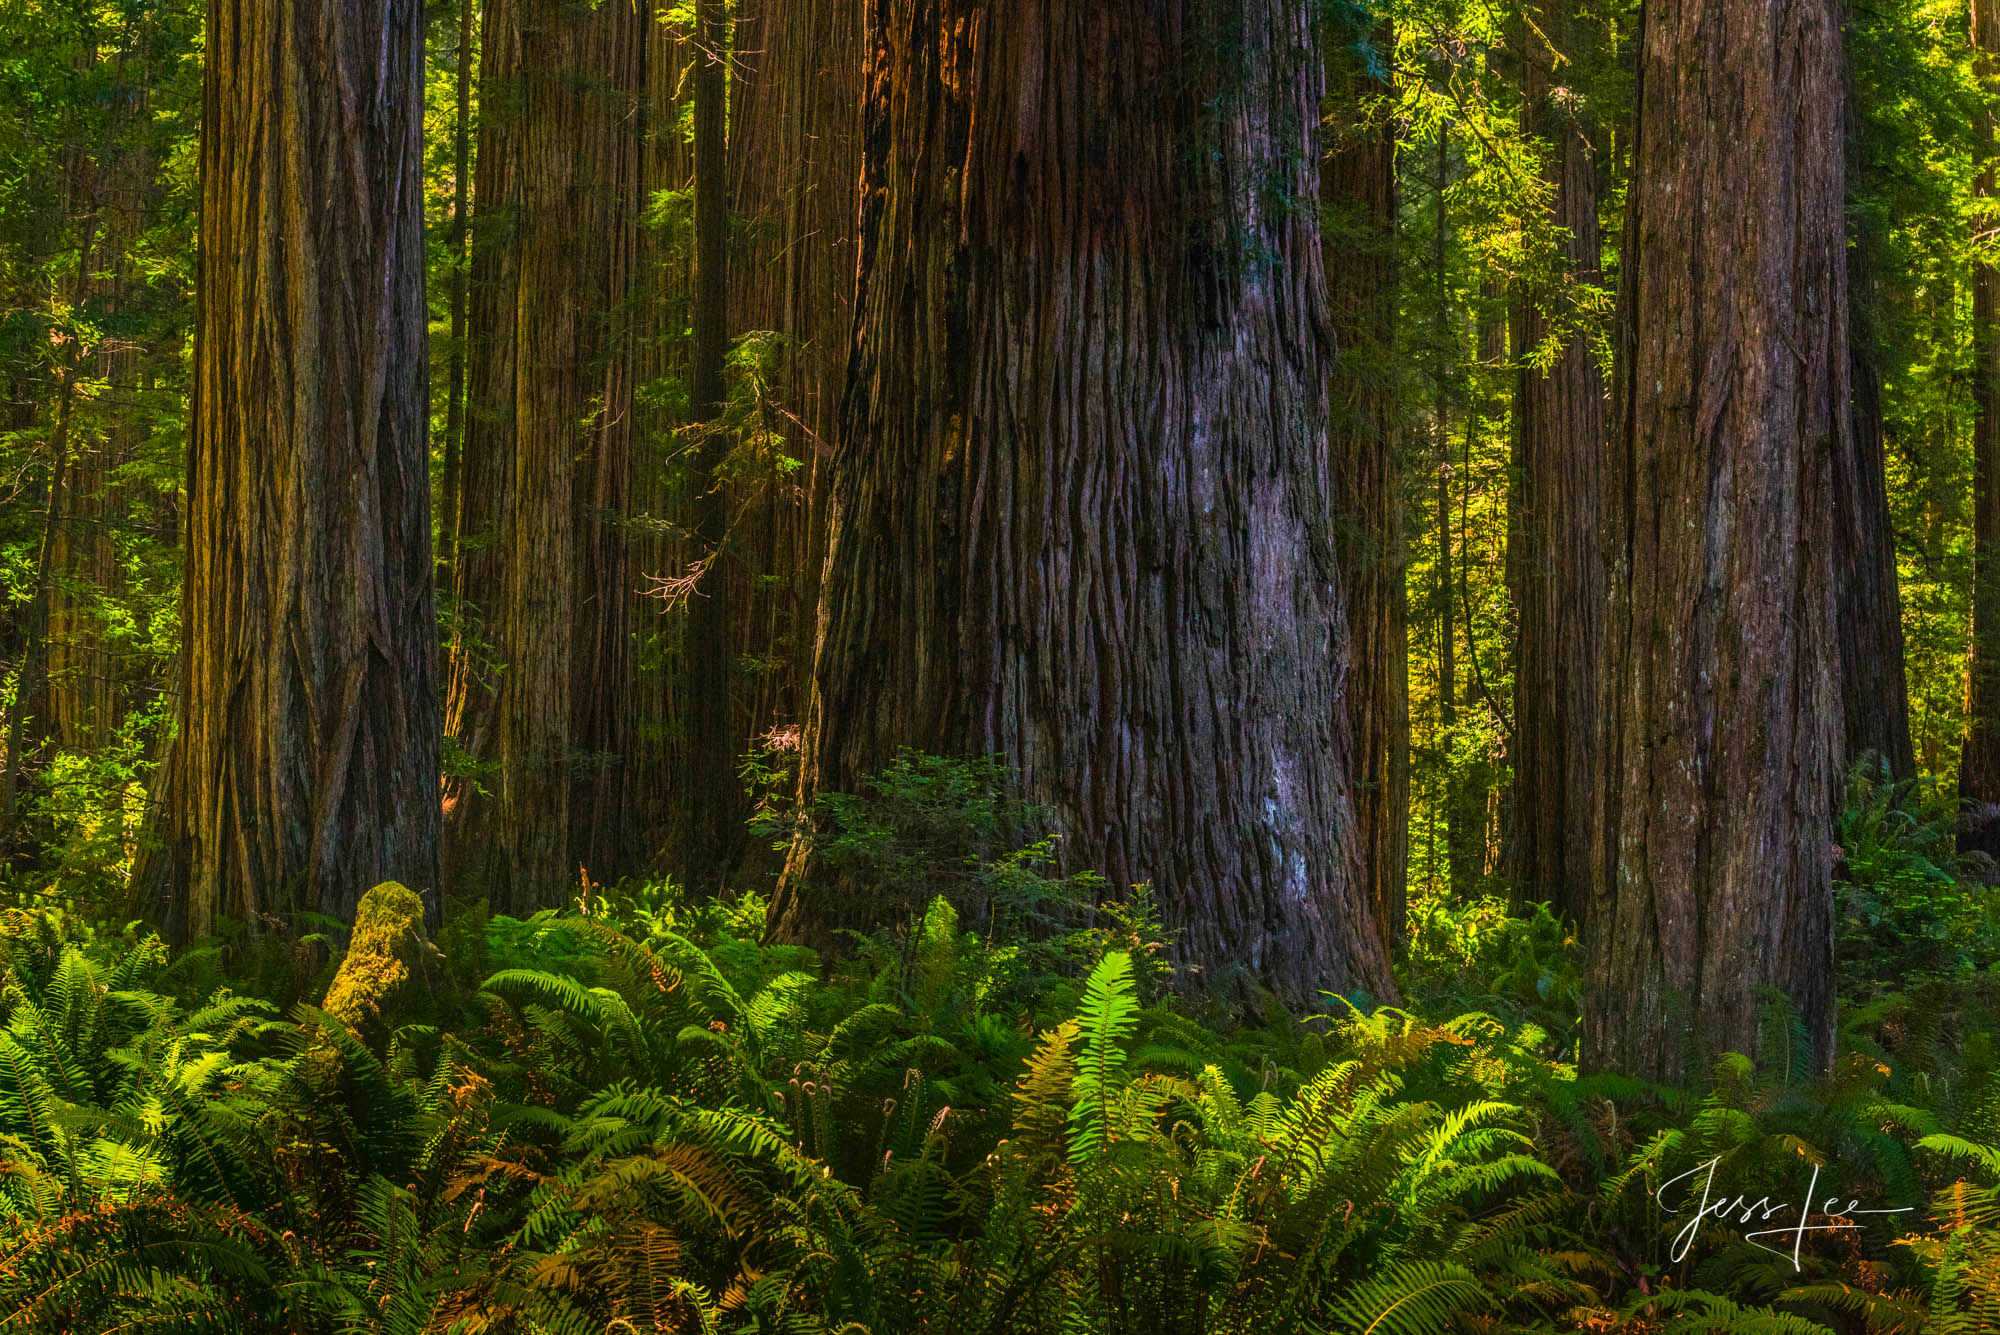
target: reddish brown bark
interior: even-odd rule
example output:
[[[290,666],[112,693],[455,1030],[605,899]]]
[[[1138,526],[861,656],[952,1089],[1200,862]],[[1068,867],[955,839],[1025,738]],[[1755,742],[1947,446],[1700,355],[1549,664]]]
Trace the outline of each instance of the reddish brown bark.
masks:
[[[1801,1059],[1823,1067],[1832,1054],[1831,800],[1841,769],[1832,459],[1849,445],[1840,16],[1835,0],[1730,0],[1722,4],[1661,3],[1650,6],[1640,34],[1640,98],[1626,254],[1626,344],[1621,350],[1609,692],[1615,714],[1614,871],[1593,919],[1583,1057],[1592,1067],[1672,1080],[1691,1078],[1719,1051],[1760,1052],[1759,989],[1776,988],[1798,1009],[1811,1049]]]
[[[1403,936],[1408,878],[1409,738],[1406,542],[1395,338],[1397,299],[1394,258],[1397,203],[1393,126],[1384,115],[1364,116],[1363,100],[1387,91],[1351,49],[1336,49],[1328,56],[1330,148],[1322,164],[1326,268],[1335,345],[1328,434],[1342,587],[1347,594],[1351,652],[1347,697],[1362,877],[1387,946]],[[1393,43],[1386,26],[1371,41],[1384,54]]]
[[[251,921],[296,907],[348,918],[363,892],[386,878],[435,892],[438,821],[437,680],[426,431],[427,384],[421,191],[422,11],[416,0],[211,0],[206,31],[198,317],[188,472],[182,687],[170,844],[175,854],[174,924],[185,936],[209,933],[220,913]]]
[[[503,666],[485,709],[479,699],[475,660],[466,649],[460,743],[494,765],[492,809],[468,789],[452,795],[453,865],[498,905],[521,911],[557,902],[581,874],[611,880],[636,865],[636,835],[629,804],[629,571],[622,522],[629,509],[633,346],[627,325],[641,195],[639,111],[650,10],[617,3],[585,9],[551,0],[488,5],[483,106],[493,121],[482,129],[482,159],[492,139],[493,172],[482,170],[480,211],[502,224],[475,247],[506,246],[508,253],[475,263],[472,319],[492,322],[475,333],[461,533],[481,533],[475,550],[460,562],[463,597],[488,599],[486,625]],[[497,497],[480,494],[481,478],[505,474]]]
[[[827,569],[802,791],[853,791],[904,744],[944,754],[999,756],[1064,835],[1063,860],[1125,884],[1152,882],[1185,962],[1211,987],[1249,975],[1298,1002],[1325,988],[1393,995],[1382,932],[1361,881],[1348,773],[1346,617],[1333,538],[1325,437],[1328,337],[1316,211],[1318,164],[1312,147],[1321,81],[1305,5],[1297,0],[989,6],[962,0],[877,0],[871,7],[857,328],[830,494]],[[773,912],[779,933],[814,937],[856,912],[823,881],[809,841],[800,846]]]
[[[667,870],[689,877],[690,834],[715,821],[693,813],[696,773],[708,790],[734,777],[737,748],[795,745],[814,626],[821,556],[815,482],[831,444],[851,326],[861,73],[861,7],[827,0],[746,0],[735,7],[735,46],[729,63],[727,171],[732,212],[726,330],[754,338],[768,360],[749,428],[765,438],[758,450],[802,461],[802,468],[784,474],[774,462],[754,463],[716,493],[678,480],[697,476],[687,463],[686,415],[653,414],[641,436],[664,443],[654,466],[643,469],[635,509],[650,520],[636,534],[634,565],[644,578],[684,575],[714,544],[693,538],[705,518],[725,518],[726,552],[718,567],[702,575],[701,590],[726,580],[731,748],[718,760],[692,761],[691,622],[706,609],[693,596],[668,605],[649,595],[638,600],[636,625],[657,650],[641,675],[639,691],[643,820]],[[673,231],[652,234],[648,317],[657,331],[646,349],[648,377],[680,378],[691,371],[688,332],[696,278],[691,245]],[[684,72],[696,44],[662,26],[651,73],[653,125],[651,179],[665,188],[693,188],[693,154],[683,132],[694,83]],[[767,852],[761,841],[744,842],[738,827],[735,850],[756,857]]]
[[[690,409],[699,433],[692,466],[694,495],[692,532],[705,573],[685,604],[686,724],[679,788],[687,818],[678,835],[675,861],[687,885],[698,894],[715,894],[721,888],[743,844],[741,791],[735,773],[737,752],[730,694],[732,578],[724,461],[730,453],[730,432],[721,420],[726,392],[724,373],[730,335],[728,303],[730,190],[727,174],[727,60],[731,45],[724,0],[697,0],[693,60],[695,280],[690,358]]]
[[[1516,306],[1516,355],[1523,359],[1515,397],[1516,448],[1507,567],[1517,622],[1514,695],[1512,884],[1517,902],[1547,901],[1558,915],[1582,925],[1606,866],[1601,687],[1604,626],[1604,386],[1586,326],[1579,319],[1562,331],[1543,308],[1566,300],[1560,288]],[[1561,281],[1590,284],[1602,282],[1594,147],[1577,98],[1559,77],[1555,61],[1583,58],[1587,29],[1570,0],[1557,0],[1525,36],[1523,130],[1545,144],[1545,177],[1552,190],[1548,224],[1560,230]],[[1530,363],[1552,335],[1563,340],[1552,365],[1543,371]]]

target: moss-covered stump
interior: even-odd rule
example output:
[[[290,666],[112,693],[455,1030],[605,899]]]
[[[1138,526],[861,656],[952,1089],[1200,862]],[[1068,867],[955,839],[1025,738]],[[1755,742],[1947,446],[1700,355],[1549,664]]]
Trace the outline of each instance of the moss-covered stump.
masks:
[[[424,905],[417,894],[398,882],[385,882],[368,891],[359,903],[348,950],[328,990],[322,1008],[372,1045],[380,1045],[390,1027],[386,1016],[409,1008],[429,985],[429,961],[436,951],[424,934]]]

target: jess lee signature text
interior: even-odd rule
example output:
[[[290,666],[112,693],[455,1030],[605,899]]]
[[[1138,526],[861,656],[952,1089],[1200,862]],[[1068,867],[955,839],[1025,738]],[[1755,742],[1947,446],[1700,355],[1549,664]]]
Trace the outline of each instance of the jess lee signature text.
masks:
[[[1797,1271],[1804,1237],[1810,1233],[1858,1230],[1858,1216],[1912,1212],[1914,1206],[1895,1209],[1860,1209],[1858,1200],[1850,1199],[1843,1204],[1838,1194],[1821,1199],[1817,1215],[1813,1209],[1821,1167],[1814,1165],[1804,1197],[1796,1205],[1789,1201],[1774,1203],[1768,1195],[1752,1201],[1745,1195],[1718,1196],[1715,1179],[1719,1155],[1661,1184],[1654,1198],[1668,1214],[1679,1215],[1692,1206],[1694,1214],[1675,1236],[1671,1258],[1677,1263],[1685,1258],[1704,1221],[1730,1219],[1737,1223],[1765,1223],[1793,1208],[1799,1213],[1795,1223],[1744,1233],[1745,1240],[1776,1255],[1790,1256]],[[1688,1182],[1682,1208],[1668,1205],[1667,1197],[1682,1182]],[[1790,1248],[1762,1243],[1763,1237],[1790,1238]]]

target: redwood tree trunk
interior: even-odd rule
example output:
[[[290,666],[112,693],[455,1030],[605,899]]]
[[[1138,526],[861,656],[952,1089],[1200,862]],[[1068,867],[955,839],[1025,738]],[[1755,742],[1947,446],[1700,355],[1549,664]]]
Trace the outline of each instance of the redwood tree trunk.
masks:
[[[1836,550],[1845,758],[1850,765],[1870,756],[1880,757],[1896,780],[1916,775],[1909,709],[1901,607],[1893,529],[1886,490],[1881,352],[1871,316],[1879,301],[1874,288],[1875,258],[1882,241],[1864,209],[1849,209],[1848,328],[1852,448],[1836,460],[1836,530],[1844,539]],[[1861,120],[1852,89],[1852,66],[1843,63],[1843,88],[1847,95],[1844,134],[1850,188],[1861,160]]]
[[[1974,409],[1974,576],[1966,738],[1961,753],[1959,796],[1966,809],[1959,842],[1964,851],[1979,850],[2000,858],[2000,270],[1987,261],[1973,265]],[[2000,5],[1993,0],[1974,0],[1971,9],[1971,34],[1979,75],[1990,92],[1996,75],[1996,53],[2000,53]],[[1974,193],[1985,199],[1994,195],[1994,130],[1990,113],[1982,111],[1978,128],[1986,159]]]
[[[1541,304],[1531,298],[1518,304],[1516,346],[1523,363],[1515,400],[1516,456],[1510,512],[1508,572],[1516,612],[1513,883],[1517,902],[1548,901],[1558,915],[1582,925],[1605,867],[1600,679],[1604,629],[1604,385],[1586,328],[1575,327],[1545,373],[1527,362],[1555,331]],[[1559,0],[1542,14],[1524,64],[1523,130],[1546,143],[1545,173],[1553,189],[1549,223],[1562,230],[1560,257],[1564,279],[1593,284],[1602,281],[1595,153],[1572,96],[1553,82],[1555,56],[1583,57],[1584,26],[1572,0]]]
[[[804,460],[804,511],[798,543],[801,567],[792,595],[788,650],[796,680],[782,718],[796,723],[806,712],[826,542],[825,505],[851,339],[856,282],[857,200],[861,162],[861,119],[864,57],[861,7],[838,0],[784,0],[773,7],[784,20],[780,53],[791,112],[786,117],[780,158],[792,187],[787,197],[784,258],[785,332],[795,340],[790,367],[791,416],[785,434],[795,456]]]
[[[1886,763],[1891,776],[1898,780],[1914,777],[1916,769],[1910,723],[1902,618],[1893,533],[1886,488],[1881,372],[1864,322],[1850,320],[1852,446],[1836,458],[1835,531],[1843,536],[1836,550],[1841,690],[1845,728],[1844,762],[1851,765],[1873,756]],[[1866,292],[1873,281],[1863,244],[1850,248],[1848,271],[1851,292]],[[2000,529],[1988,532],[1990,552]]]
[[[444,730],[465,763],[480,766],[478,774],[453,773],[445,781],[442,861],[444,883],[458,893],[483,888],[494,845],[497,696],[503,665],[499,644],[512,504],[516,361],[515,314],[519,299],[521,57],[520,0],[484,0],[479,41],[479,115],[474,163],[474,196],[469,238],[466,337],[467,384],[454,515],[445,517],[453,533],[451,615]]]
[[[739,477],[709,500],[726,508],[729,554],[717,574],[727,580],[729,655],[755,669],[732,672],[729,691],[732,739],[717,764],[689,763],[694,735],[690,653],[650,652],[639,679],[638,715],[641,819],[668,869],[684,873],[690,820],[686,775],[733,773],[738,745],[771,751],[774,767],[795,761],[812,652],[823,549],[819,511],[851,337],[864,7],[837,0],[740,0],[733,8],[725,163],[731,213],[725,332],[769,331],[756,428],[801,468]],[[649,440],[663,457],[684,447],[686,417],[643,408],[635,508],[641,516],[684,518],[670,527],[641,522],[633,555],[641,586],[684,574],[703,554],[698,472],[644,459]],[[682,128],[696,89],[689,74],[700,43],[667,24],[658,25],[650,64],[652,143],[647,166],[653,189],[693,186],[693,155]],[[646,377],[678,378],[691,371],[690,318],[696,278],[690,247],[652,230],[646,307],[657,329],[646,345]],[[636,604],[640,642],[687,647],[700,598],[662,599],[645,593]],[[762,841],[742,842],[739,821],[726,821],[757,870],[776,870]]]
[[[731,573],[725,566],[727,519],[722,463],[729,453],[729,440],[720,418],[725,402],[724,364],[728,348],[729,193],[727,175],[727,65],[730,43],[724,0],[697,0],[693,79],[694,91],[695,284],[690,359],[691,417],[702,433],[695,458],[694,534],[705,567],[688,603],[684,653],[687,663],[686,733],[680,789],[686,815],[677,861],[690,888],[701,895],[718,893],[744,841],[730,693],[731,631]]]
[[[1117,886],[1151,881],[1186,962],[1212,987],[1249,973],[1295,1002],[1328,988],[1393,995],[1381,928],[1363,884],[1350,789],[1346,619],[1330,517],[1335,494],[1325,452],[1328,341],[1312,153],[1320,78],[1304,0],[1119,0],[1091,5],[875,0],[871,18],[856,335],[829,502],[830,543],[802,792],[854,791],[904,744],[949,755],[998,755],[1063,835],[1063,861],[1100,870]],[[809,841],[797,850],[774,910],[778,932],[806,938],[846,922]]]
[[[529,0],[522,31],[521,177],[512,506],[501,622],[507,665],[499,689],[501,900],[521,910],[555,903],[583,869],[597,881],[617,878],[636,861],[623,768],[629,747],[626,565],[619,521],[628,510],[632,347],[622,328],[636,253],[640,189],[637,108],[643,85],[646,8],[611,2],[586,11],[556,0]]]
[[[1337,355],[1332,368],[1329,439],[1342,589],[1347,593],[1351,651],[1347,696],[1356,823],[1361,847],[1362,881],[1388,945],[1402,937],[1406,915],[1410,784],[1406,543],[1395,346],[1395,136],[1387,118],[1362,116],[1361,99],[1387,91],[1350,51],[1335,50],[1327,62],[1333,113],[1331,150],[1322,164],[1322,198],[1326,207],[1325,263]],[[1376,49],[1388,51],[1393,40],[1385,26],[1371,40]]]
[[[1830,1063],[1834,1028],[1830,804],[1841,770],[1832,460],[1849,445],[1840,16],[1837,0],[1652,4],[1640,32],[1640,100],[1626,256],[1629,339],[1620,365],[1620,443],[1611,627],[1617,776],[1613,881],[1596,913],[1586,998],[1584,1058],[1592,1067],[1672,1080],[1694,1076],[1719,1051],[1759,1052],[1758,989],[1779,989],[1801,1013],[1813,1064]]]
[[[211,932],[220,913],[252,922],[294,908],[347,917],[369,887],[391,877],[433,895],[437,881],[438,735],[427,428],[425,262],[421,190],[422,6],[410,0],[210,0],[204,97],[198,315],[189,455],[182,698],[172,816],[178,887],[172,917],[184,936]]]
[[[587,8],[551,0],[494,0],[483,33],[479,206],[470,314],[471,368],[462,496],[460,598],[482,615],[483,644],[467,636],[455,674],[459,744],[490,767],[488,799],[464,784],[453,795],[449,846],[454,874],[504,908],[522,912],[559,901],[581,872],[605,882],[633,869],[638,853],[626,768],[630,750],[629,566],[622,523],[629,510],[633,348],[627,306],[636,265],[641,183],[639,117],[650,9],[618,2]]]

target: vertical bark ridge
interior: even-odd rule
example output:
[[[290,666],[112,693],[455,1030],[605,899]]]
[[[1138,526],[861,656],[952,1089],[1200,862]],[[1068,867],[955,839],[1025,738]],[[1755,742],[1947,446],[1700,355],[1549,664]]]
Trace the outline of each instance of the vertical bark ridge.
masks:
[[[1654,3],[1640,34],[1640,106],[1626,255],[1630,333],[1620,370],[1621,436],[1611,618],[1617,771],[1615,868],[1597,915],[1586,1002],[1585,1060],[1594,1067],[1674,1080],[1686,1078],[1722,1049],[1759,1054],[1761,989],[1781,991],[1801,1015],[1814,1064],[1831,1061],[1834,1014],[1829,836],[1841,746],[1833,550],[1833,462],[1849,434],[1841,131],[1841,33],[1835,0],[1730,0],[1730,4]]]
[[[1406,538],[1394,330],[1397,304],[1394,257],[1397,203],[1394,128],[1384,119],[1361,116],[1361,99],[1386,90],[1350,51],[1329,53],[1330,149],[1322,165],[1321,193],[1326,209],[1325,264],[1335,345],[1328,433],[1343,591],[1347,593],[1351,651],[1348,698],[1355,809],[1363,879],[1388,946],[1405,931],[1408,866],[1409,738]],[[1385,25],[1370,40],[1383,52],[1393,39]]]
[[[176,925],[187,936],[211,932],[220,913],[252,922],[296,907],[347,918],[366,889],[389,878],[435,893],[439,815],[435,630],[431,554],[421,173],[422,11],[416,0],[210,0],[207,26],[198,321],[188,470],[182,707],[175,787]]]
[[[640,129],[647,10],[615,0],[585,12],[555,0],[533,0],[524,10],[521,55],[519,285],[514,320],[515,362],[511,501],[501,622],[507,664],[497,696],[503,900],[523,909],[554,902],[582,869],[599,881],[617,878],[633,862],[624,765],[629,746],[626,568],[622,522],[630,500],[631,347],[625,326],[637,245]]]
[[[611,881],[638,864],[638,845],[630,798],[630,566],[626,553],[634,356],[630,304],[637,268],[648,7],[615,0],[587,9],[551,0],[494,0],[483,29],[479,197],[469,321],[471,347],[458,586],[467,629],[456,659],[453,724],[462,747],[485,765],[489,800],[464,783],[452,793],[451,859],[455,876],[504,907],[525,910],[556,902],[580,874]]]
[[[804,791],[853,790],[904,745],[955,755],[999,755],[1064,836],[1063,861],[1100,870],[1116,885],[1152,882],[1187,961],[1211,987],[1248,975],[1301,1002],[1323,987],[1393,995],[1381,930],[1363,889],[1348,772],[1347,629],[1333,535],[1326,441],[1328,328],[1315,211],[1319,164],[1312,150],[1321,78],[1305,5],[1290,0],[983,6],[959,0],[878,0],[872,5],[856,327],[829,503],[829,553],[804,759]],[[830,899],[803,843],[774,910],[779,932],[810,937],[865,907]]]
[[[1516,449],[1507,567],[1516,614],[1513,884],[1517,902],[1548,900],[1557,914],[1582,925],[1605,867],[1600,679],[1603,670],[1605,390],[1587,328],[1573,328],[1547,372],[1522,364],[1515,400]],[[1548,222],[1561,230],[1560,263],[1564,279],[1590,284],[1602,280],[1595,153],[1576,98],[1556,81],[1555,56],[1576,60],[1583,53],[1584,25],[1571,0],[1562,0],[1540,16],[1539,31],[1562,45],[1559,53],[1533,32],[1524,66],[1523,129],[1546,143],[1545,175],[1553,190]],[[1527,358],[1557,331],[1532,297],[1517,304],[1516,357]]]

